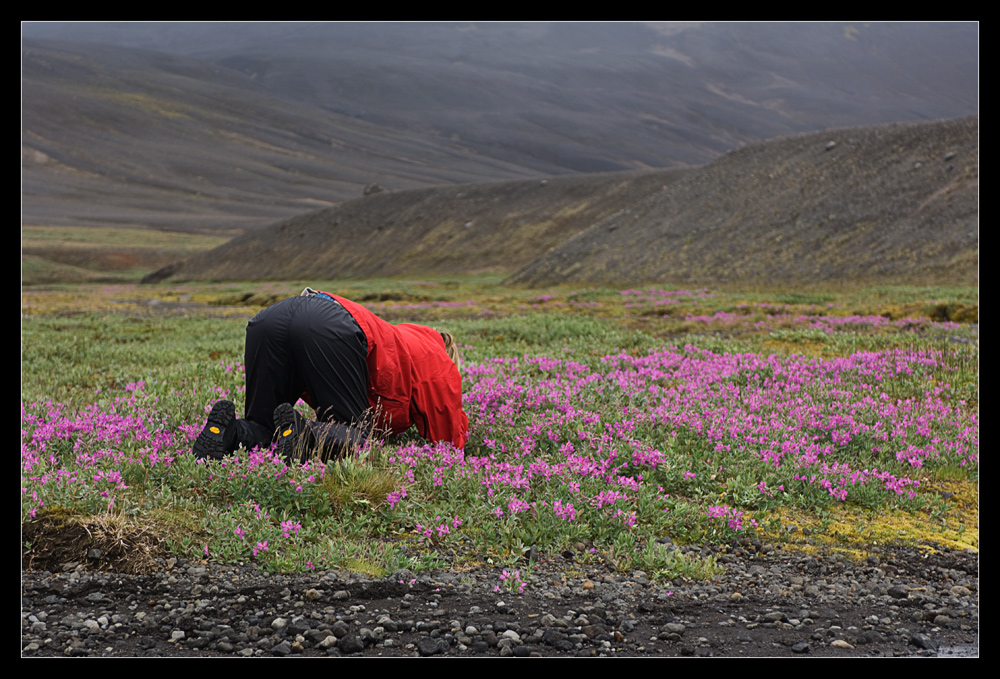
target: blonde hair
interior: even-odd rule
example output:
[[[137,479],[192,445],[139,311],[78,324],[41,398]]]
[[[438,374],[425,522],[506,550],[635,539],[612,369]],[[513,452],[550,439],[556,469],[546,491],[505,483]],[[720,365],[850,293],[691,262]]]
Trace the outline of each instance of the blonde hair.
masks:
[[[461,358],[457,343],[453,335],[449,332],[443,331],[439,331],[445,345],[445,350],[448,356],[455,364],[457,368],[461,368]]]

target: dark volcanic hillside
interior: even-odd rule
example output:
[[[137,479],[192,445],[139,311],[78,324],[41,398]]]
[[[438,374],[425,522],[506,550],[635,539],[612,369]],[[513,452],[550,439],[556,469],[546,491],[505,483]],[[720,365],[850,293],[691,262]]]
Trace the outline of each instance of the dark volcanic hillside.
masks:
[[[218,248],[152,274],[147,280],[261,280],[473,273],[514,271],[594,223],[665,189],[691,171],[678,169],[640,172],[579,175],[538,180],[505,182],[377,193],[328,209],[303,215],[241,236]]]
[[[974,283],[978,280],[978,116],[959,120],[836,130],[781,139],[741,148],[700,169],[621,214],[603,220],[517,272],[509,283],[538,285],[573,281],[629,283],[651,282],[784,284],[842,280]]]
[[[509,283],[543,285],[571,281],[625,284],[649,282],[787,284],[840,280],[975,283],[978,264],[978,117],[950,121],[844,129],[780,139],[741,148],[702,168],[589,175],[378,193],[331,208],[293,218],[240,237],[216,249],[156,272],[149,280],[248,280],[359,277],[516,271]]]

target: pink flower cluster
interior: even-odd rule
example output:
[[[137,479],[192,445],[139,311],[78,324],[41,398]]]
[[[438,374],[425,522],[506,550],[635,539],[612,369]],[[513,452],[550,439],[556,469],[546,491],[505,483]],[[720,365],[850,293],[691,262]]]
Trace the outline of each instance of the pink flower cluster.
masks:
[[[433,470],[434,484],[474,478],[497,520],[529,512],[536,516],[548,510],[559,519],[580,521],[580,512],[604,512],[609,519],[630,523],[637,520],[635,505],[648,470],[681,465],[678,476],[703,483],[739,469],[788,470],[783,477],[805,486],[814,485],[839,501],[847,498],[852,488],[876,482],[889,493],[912,497],[918,482],[902,470],[940,463],[978,464],[978,415],[955,397],[946,379],[950,369],[941,351],[894,350],[858,353],[842,358],[716,353],[692,346],[652,351],[642,357],[624,353],[603,357],[600,369],[553,357],[499,358],[466,367],[465,398],[472,436],[465,453],[446,446],[411,445],[399,449],[391,458],[411,483],[422,470]],[[537,496],[537,486],[558,481],[573,494],[573,513],[559,495]],[[736,531],[754,524],[724,504],[727,524]],[[774,493],[762,480],[757,488],[765,495]],[[400,488],[389,502],[398,507]],[[778,491],[793,491],[785,480]],[[689,450],[702,451],[691,460]]]
[[[522,581],[520,571],[516,570],[512,573],[504,569],[499,577],[501,584],[494,587],[494,591],[500,591],[502,586],[512,591],[516,589],[518,594],[522,594],[526,586],[526,582]]]
[[[744,528],[743,517],[743,512],[739,511],[724,504],[720,506],[712,506],[708,508],[707,513],[712,518],[721,518],[726,520],[730,529],[734,531],[739,531]],[[757,527],[757,522],[750,517],[749,522],[753,527]]]

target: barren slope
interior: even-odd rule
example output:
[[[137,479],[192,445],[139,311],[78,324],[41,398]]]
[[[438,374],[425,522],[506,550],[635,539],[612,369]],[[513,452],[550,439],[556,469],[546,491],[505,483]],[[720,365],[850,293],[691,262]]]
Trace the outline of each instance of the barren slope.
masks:
[[[691,170],[674,170],[597,174],[378,193],[331,208],[293,218],[237,238],[220,247],[153,274],[148,280],[160,280],[169,276],[184,280],[259,280],[504,272],[516,270],[595,222],[632,205],[677,181]]]
[[[801,135],[743,147],[700,169],[626,212],[603,220],[516,273],[509,282],[536,285],[572,281],[709,283],[732,282],[759,284],[845,280],[974,283],[978,280],[978,116],[958,120],[845,129]]]

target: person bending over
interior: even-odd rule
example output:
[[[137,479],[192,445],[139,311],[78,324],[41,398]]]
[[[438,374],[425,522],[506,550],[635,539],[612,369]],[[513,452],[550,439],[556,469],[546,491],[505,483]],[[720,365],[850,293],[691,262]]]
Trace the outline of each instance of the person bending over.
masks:
[[[426,326],[406,323],[392,325],[359,304],[342,297],[307,287],[300,296],[285,299],[261,311],[248,323],[245,348],[246,392],[245,418],[237,419],[233,402],[223,400],[215,403],[192,449],[195,457],[221,459],[241,445],[248,449],[278,443],[278,451],[287,461],[304,460],[314,450],[325,460],[361,444],[373,429],[398,434],[415,425],[420,435],[433,442],[447,441],[462,450],[468,436],[468,418],[463,410],[458,350],[453,337]],[[291,406],[300,398],[316,410],[316,422],[308,422]]]

